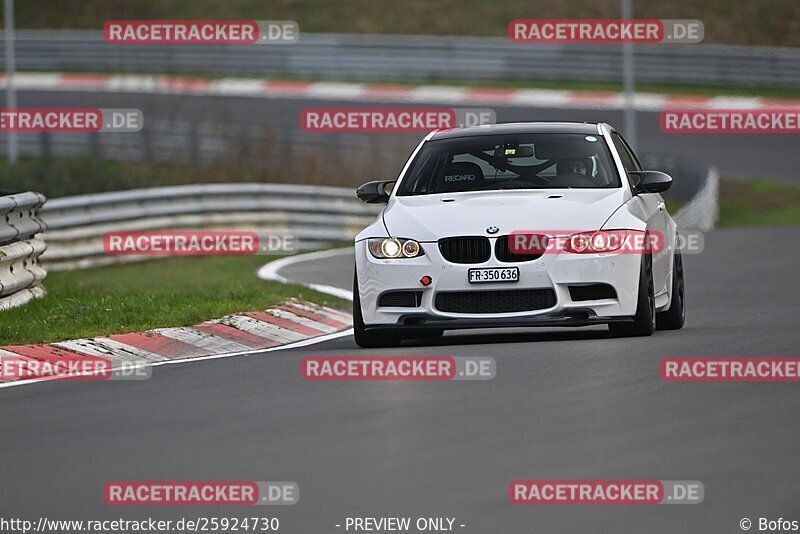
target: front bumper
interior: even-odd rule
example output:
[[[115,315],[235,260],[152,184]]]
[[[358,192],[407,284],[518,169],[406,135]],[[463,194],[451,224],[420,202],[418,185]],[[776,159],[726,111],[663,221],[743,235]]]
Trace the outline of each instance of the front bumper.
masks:
[[[367,250],[366,241],[360,241],[355,244],[358,287],[364,322],[367,328],[402,326],[422,328],[479,328],[501,326],[582,326],[627,320],[636,313],[641,256],[629,253],[577,254],[560,252],[547,253],[534,261],[505,263],[492,258],[482,264],[460,264],[450,263],[442,257],[436,243],[421,243],[425,255],[416,258],[387,260],[374,258]],[[545,309],[506,313],[456,313],[437,310],[435,303],[437,293],[445,291],[523,290],[521,289],[551,289],[555,295],[555,305]],[[468,283],[468,270],[472,268],[519,266],[520,276],[519,282],[503,282],[472,284]],[[422,291],[421,305],[415,307],[387,307],[378,305],[378,299],[384,292],[405,290]],[[616,291],[616,298],[574,301],[570,296],[569,287],[590,284],[609,284]],[[420,279],[427,274],[434,281],[427,287],[422,286]]]
[[[579,327],[618,322],[632,322],[632,317],[597,317],[590,311],[576,311],[560,315],[556,314],[506,318],[478,319],[446,319],[416,314],[402,315],[397,324],[389,325],[374,324],[365,326],[365,330],[372,331],[416,330],[467,329],[529,327],[543,326],[556,327]]]

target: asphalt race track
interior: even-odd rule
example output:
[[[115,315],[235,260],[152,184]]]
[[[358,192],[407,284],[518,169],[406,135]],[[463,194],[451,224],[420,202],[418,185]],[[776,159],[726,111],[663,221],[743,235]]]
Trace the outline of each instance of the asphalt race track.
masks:
[[[450,333],[435,345],[372,351],[358,350],[350,336],[299,349],[155,368],[151,380],[107,383],[63,381],[0,390],[0,515],[7,517],[70,519],[276,515],[281,521],[281,532],[302,534],[345,532],[336,526],[348,516],[411,516],[456,517],[456,530],[467,533],[547,532],[715,533],[738,532],[741,517],[796,518],[800,510],[800,483],[796,469],[800,446],[798,384],[670,384],[659,379],[659,360],[669,355],[797,355],[799,330],[797,268],[800,261],[795,226],[778,229],[726,229],[708,233],[704,253],[686,257],[688,317],[685,329],[637,339],[610,339],[604,329]],[[113,480],[280,480],[299,482],[301,497],[295,506],[246,509],[108,507],[103,501],[103,484]],[[306,355],[492,355],[498,362],[494,381],[436,383],[303,382],[299,362]],[[517,506],[509,503],[505,493],[511,480],[532,478],[701,480],[705,486],[705,501],[695,506]],[[349,287],[353,257],[343,256],[285,269],[281,274],[290,278]]]
[[[19,94],[19,107],[52,107],[137,108],[143,110],[146,129],[149,118],[155,117],[176,122],[197,120],[211,123],[273,125],[284,130],[289,127],[299,128],[301,110],[311,107],[383,106],[379,104],[338,100],[277,99],[225,96],[195,96],[129,93],[57,92],[28,90]],[[765,178],[798,184],[800,176],[797,171],[796,140],[790,135],[767,134],[691,135],[661,133],[658,123],[659,112],[654,111],[638,111],[637,115],[639,152],[688,156],[718,167],[724,175]],[[617,110],[566,109],[504,106],[495,106],[496,116],[499,122],[551,120],[607,122],[621,129],[624,124],[622,111]],[[400,134],[399,151],[403,154],[410,153],[422,137],[420,133]],[[396,177],[402,167],[399,163],[397,168],[387,169],[387,176],[365,176],[356,178],[356,185],[371,179],[390,179]],[[486,105],[458,105],[453,107],[490,107]],[[354,169],[358,169],[358,162],[354,162]],[[347,134],[353,136],[372,134]]]

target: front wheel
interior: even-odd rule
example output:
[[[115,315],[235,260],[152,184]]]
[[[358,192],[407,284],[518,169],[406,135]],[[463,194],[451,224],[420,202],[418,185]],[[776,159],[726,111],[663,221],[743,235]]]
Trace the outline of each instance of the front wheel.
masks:
[[[642,256],[638,293],[637,310],[633,322],[617,323],[609,323],[609,330],[612,335],[620,337],[649,336],[653,334],[656,328],[656,316],[652,261],[652,256],[648,253]]]
[[[685,298],[684,275],[680,251],[675,253],[672,278],[672,287],[670,308],[663,312],[657,314],[656,318],[657,330],[676,330],[683,327],[685,320]]]
[[[382,332],[366,331],[363,319],[358,286],[357,273],[354,272],[353,295],[353,325],[355,342],[359,347],[366,348],[381,348],[398,346],[400,343],[400,337],[395,334]]]

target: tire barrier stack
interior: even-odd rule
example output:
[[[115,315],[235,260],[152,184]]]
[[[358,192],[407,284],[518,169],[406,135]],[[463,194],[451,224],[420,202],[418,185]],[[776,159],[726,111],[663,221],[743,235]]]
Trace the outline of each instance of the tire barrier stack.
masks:
[[[38,211],[47,200],[42,194],[34,192],[25,192],[0,197],[0,311],[23,305],[32,299],[44,296],[45,292],[42,283],[46,276],[46,270],[39,264],[39,258],[46,248],[45,242],[35,236],[45,229],[45,225],[38,216]]]

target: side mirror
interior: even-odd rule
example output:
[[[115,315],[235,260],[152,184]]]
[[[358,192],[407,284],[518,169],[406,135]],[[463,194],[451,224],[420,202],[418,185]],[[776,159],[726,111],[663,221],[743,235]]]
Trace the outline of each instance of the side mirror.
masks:
[[[672,177],[665,173],[658,171],[647,170],[649,171],[644,171],[628,172],[635,178],[633,192],[634,194],[649,193],[660,193],[668,190],[672,183]]]
[[[384,203],[388,202],[391,189],[387,186],[392,185],[396,182],[394,181],[381,180],[368,182],[362,185],[356,190],[356,194],[359,199],[366,203]]]

